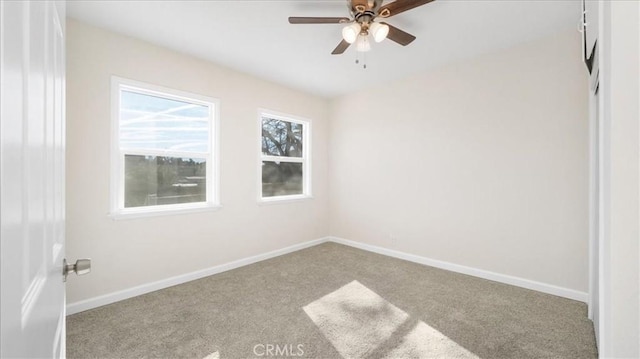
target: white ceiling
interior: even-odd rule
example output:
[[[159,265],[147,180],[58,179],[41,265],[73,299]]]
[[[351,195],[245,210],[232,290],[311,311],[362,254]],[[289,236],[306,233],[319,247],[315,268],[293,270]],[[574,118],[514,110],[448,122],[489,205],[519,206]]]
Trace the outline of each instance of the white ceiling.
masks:
[[[296,0],[284,1],[264,0],[242,1],[77,1],[68,1],[68,15],[75,19],[185,53],[303,91],[327,97],[332,97],[373,85],[405,77],[437,66],[494,51],[572,28],[577,28],[580,14],[580,2],[576,0],[439,0],[388,19],[387,22],[416,36],[416,40],[405,48],[388,40],[373,45],[372,51],[366,54],[367,70],[354,64],[356,53],[353,45],[342,56],[330,54],[341,39],[341,25],[334,24],[306,25],[290,25],[286,19],[290,16],[349,16],[345,0]]]

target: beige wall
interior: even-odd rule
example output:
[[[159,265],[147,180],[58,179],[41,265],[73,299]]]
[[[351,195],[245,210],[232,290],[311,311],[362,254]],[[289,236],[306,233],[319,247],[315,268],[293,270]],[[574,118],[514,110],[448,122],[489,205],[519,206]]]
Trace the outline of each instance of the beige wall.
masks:
[[[588,288],[588,90],[585,69],[580,57],[580,36],[575,30],[496,53],[480,57],[336,99],[332,103],[329,139],[330,222],[332,235],[435,259],[585,292]]]
[[[175,52],[69,20],[67,32],[67,259],[89,257],[93,259],[93,270],[90,276],[70,279],[67,284],[67,301],[71,303],[266,252],[328,235],[327,141],[328,129],[326,100],[307,95]],[[214,212],[115,221],[109,218],[110,140],[110,75],[122,77],[218,98],[221,106],[221,199],[223,208]],[[313,128],[313,199],[289,204],[257,205],[258,145],[257,108],[265,108],[311,119]]]

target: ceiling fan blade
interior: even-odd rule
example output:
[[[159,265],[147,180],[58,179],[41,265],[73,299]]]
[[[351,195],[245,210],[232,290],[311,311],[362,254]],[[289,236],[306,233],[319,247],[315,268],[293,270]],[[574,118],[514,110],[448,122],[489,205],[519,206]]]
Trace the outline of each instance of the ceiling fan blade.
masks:
[[[350,43],[349,43],[344,40],[342,40],[334,50],[333,49],[332,55],[336,55],[344,53],[346,50],[350,45]]]
[[[350,18],[342,17],[289,17],[288,19],[290,24],[336,24],[350,22],[351,20]]]
[[[381,7],[378,11],[379,16],[387,18],[412,9],[426,4],[431,2],[435,0],[396,0],[393,2],[388,4]]]
[[[361,7],[362,10],[360,11],[363,11],[369,8],[367,0],[351,0],[351,10],[355,10],[358,8],[356,7]]]
[[[386,24],[389,28],[389,32],[387,38],[401,45],[405,46],[409,44],[417,38],[410,34],[391,25],[384,22],[381,23]]]

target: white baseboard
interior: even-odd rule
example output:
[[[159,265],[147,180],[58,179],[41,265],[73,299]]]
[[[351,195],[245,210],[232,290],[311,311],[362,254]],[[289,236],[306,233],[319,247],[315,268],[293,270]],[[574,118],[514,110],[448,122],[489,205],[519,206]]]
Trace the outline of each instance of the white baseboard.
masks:
[[[297,244],[269,252],[245,258],[205,269],[172,277],[127,289],[72,303],[67,304],[66,309],[66,314],[70,315],[109,304],[144,294],[187,282],[234,269],[251,264],[283,255],[323,243],[328,241],[330,237],[326,237]]]
[[[533,290],[587,303],[588,298],[587,293],[557,286],[526,279],[479,269],[411,254],[363,243],[336,237],[329,237],[329,241],[376,253],[409,261],[451,271],[494,281],[515,286]]]
[[[326,237],[297,244],[291,246],[197,271],[176,276],[150,283],[84,300],[67,304],[65,314],[70,315],[116,302],[158,290],[227,271],[258,262],[276,257],[327,242],[333,242],[368,251],[417,263],[468,275],[516,286],[583,302],[587,302],[588,297],[587,293],[543,283],[521,278],[474,268],[420,256],[363,243],[336,237]]]

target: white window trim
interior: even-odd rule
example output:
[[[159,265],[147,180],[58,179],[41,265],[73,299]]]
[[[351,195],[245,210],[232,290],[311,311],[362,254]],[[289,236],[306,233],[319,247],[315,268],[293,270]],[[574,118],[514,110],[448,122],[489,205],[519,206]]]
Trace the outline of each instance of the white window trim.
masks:
[[[109,216],[113,219],[128,219],[166,215],[182,214],[216,210],[220,208],[220,150],[219,131],[220,105],[218,99],[119,77],[111,75],[111,161],[110,208]],[[144,151],[145,154],[153,152],[160,156],[187,156],[200,155],[207,160],[207,175],[206,202],[164,205],[128,208],[124,208],[124,177],[123,150],[119,145],[120,87],[128,87],[140,93],[210,106],[212,105],[212,113],[213,119],[209,125],[209,137],[211,144],[209,153],[197,153],[193,152],[185,153],[178,151]],[[133,150],[126,153],[137,151]]]
[[[258,137],[257,186],[257,198],[258,204],[279,204],[295,202],[311,199],[313,199],[312,190],[312,181],[311,150],[312,146],[311,139],[312,121],[308,119],[279,112],[266,109],[258,109]],[[262,117],[268,117],[288,122],[303,124],[303,151],[302,158],[298,158],[274,156],[266,156],[262,154]],[[268,197],[263,197],[262,192],[262,160],[299,163],[303,163],[303,194]]]

